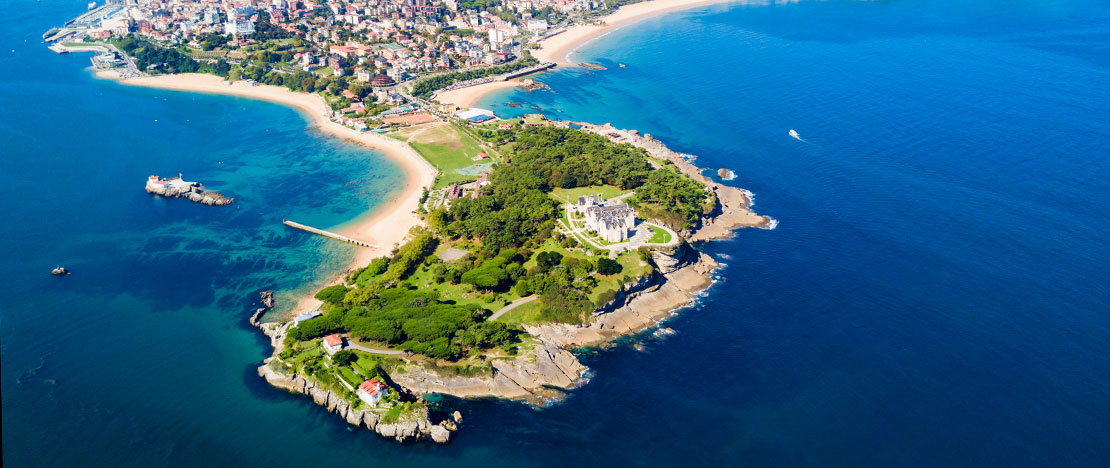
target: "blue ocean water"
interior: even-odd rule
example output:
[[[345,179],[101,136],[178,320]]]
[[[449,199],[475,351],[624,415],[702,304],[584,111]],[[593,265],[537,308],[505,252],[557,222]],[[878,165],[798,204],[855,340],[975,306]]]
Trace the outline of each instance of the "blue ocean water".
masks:
[[[0,318],[4,465],[382,464],[387,465],[778,465],[913,466],[974,465],[1106,465],[1110,456],[1110,185],[1110,7],[1097,1],[1023,1],[811,2],[703,7],[657,17],[607,35],[583,48],[574,58],[604,64],[609,70],[565,69],[537,76],[552,90],[492,94],[481,105],[508,116],[531,111],[533,104],[552,117],[604,123],[648,132],[709,168],[729,167],[739,175],[732,183],[756,192],[756,210],[781,221],[776,230],[744,230],[733,240],[703,246],[728,265],[705,297],[667,323],[679,333],[663,342],[645,337],[645,353],[626,346],[583,354],[593,380],[560,404],[543,410],[497,401],[447,401],[465,412],[464,428],[449,446],[401,446],[348,426],[304,399],[270,389],[252,373],[269,348],[244,322],[256,290],[275,287],[287,298],[342,267],[349,250],[281,228],[282,216],[324,225],[340,223],[387,197],[398,176],[388,161],[314,132],[297,113],[267,103],[123,87],[88,77],[84,56],[56,56],[38,44],[40,32],[85,8],[76,1],[49,0],[13,10],[0,24],[5,51],[0,55],[0,208],[9,221],[0,225]],[[230,210],[154,198],[139,189],[146,174],[178,172],[239,198]],[[76,272],[61,281],[45,273],[59,262]]]

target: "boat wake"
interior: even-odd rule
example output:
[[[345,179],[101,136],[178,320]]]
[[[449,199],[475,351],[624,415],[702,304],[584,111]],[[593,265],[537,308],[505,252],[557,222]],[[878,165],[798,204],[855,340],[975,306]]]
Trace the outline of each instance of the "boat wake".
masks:
[[[791,128],[788,132],[788,135],[795,139],[799,141],[806,142],[800,136],[800,135],[796,130],[792,129]]]

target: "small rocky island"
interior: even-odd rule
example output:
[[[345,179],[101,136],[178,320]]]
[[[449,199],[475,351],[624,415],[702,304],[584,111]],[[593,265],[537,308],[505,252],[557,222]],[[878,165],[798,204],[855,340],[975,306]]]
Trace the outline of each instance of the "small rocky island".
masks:
[[[205,190],[202,183],[186,181],[180,176],[163,179],[156,175],[149,176],[145,187],[146,192],[169,197],[186,198],[191,201],[211,206],[221,206],[230,205],[234,199],[215,192]]]

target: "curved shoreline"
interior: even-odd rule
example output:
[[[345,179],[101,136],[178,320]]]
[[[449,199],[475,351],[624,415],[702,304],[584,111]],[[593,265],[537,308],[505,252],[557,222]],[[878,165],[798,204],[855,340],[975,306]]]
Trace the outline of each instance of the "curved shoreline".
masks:
[[[653,0],[624,6],[616,11],[600,19],[606,25],[586,24],[579,24],[572,26],[562,33],[540,41],[540,48],[529,51],[535,58],[542,62],[553,62],[560,66],[575,66],[579,64],[569,61],[569,55],[588,42],[597,39],[614,30],[667,12],[707,5],[725,3],[751,3],[753,0]],[[441,103],[454,105],[465,108],[474,106],[488,94],[518,85],[514,80],[505,82],[494,82],[453,90],[438,94],[435,99]]]
[[[605,33],[666,12],[706,5],[722,3],[752,3],[752,0],[653,0],[624,6],[616,11],[599,19],[605,25],[589,24],[576,24],[565,31],[540,42],[540,48],[532,51],[533,56],[542,61],[549,61],[565,66],[577,65],[569,61],[568,56],[580,46],[599,37]]]
[[[387,249],[358,248],[347,269],[368,263],[374,258],[388,254],[388,248],[403,242],[410,229],[422,223],[414,211],[425,188],[431,188],[438,171],[413,149],[404,143],[378,134],[359,132],[332,121],[326,116],[331,112],[322,97],[314,94],[297,93],[281,87],[267,85],[247,86],[241,82],[230,83],[217,76],[204,74],[179,74],[123,79],[115,72],[97,71],[95,77],[112,80],[125,85],[198,93],[226,95],[261,100],[291,107],[310,117],[316,128],[327,134],[345,139],[380,152],[399,165],[405,176],[404,185],[391,199],[338,226],[335,230],[345,236],[383,246]],[[316,300],[309,294],[300,300],[291,312],[295,313],[315,306]],[[329,282],[335,283],[344,273],[340,273]]]

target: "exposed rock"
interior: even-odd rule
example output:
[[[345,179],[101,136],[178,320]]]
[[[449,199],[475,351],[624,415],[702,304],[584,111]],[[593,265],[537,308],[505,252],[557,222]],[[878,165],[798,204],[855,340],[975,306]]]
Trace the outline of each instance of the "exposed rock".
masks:
[[[585,326],[575,326],[564,324],[526,325],[526,329],[529,333],[557,346],[568,348],[597,345],[627,334],[636,332],[654,325],[661,319],[670,315],[673,310],[690,303],[696,293],[711,285],[711,272],[720,266],[712,258],[687,246],[682,246],[670,255],[659,253],[655,254],[655,261],[663,273],[654,276],[655,280],[650,284],[626,295],[606,311],[595,315],[594,322]]]
[[[258,308],[252,315],[249,320],[250,325],[257,328],[261,326],[261,317],[265,314],[266,310],[265,308]]]
[[[493,371],[490,376],[441,376],[425,368],[414,366],[394,372],[391,376],[395,382],[418,394],[435,393],[447,394],[462,398],[491,396],[519,400],[531,398],[547,387],[570,389],[579,381],[586,368],[570,352],[555,345],[542,342],[532,350],[512,360],[497,360],[492,363]]]
[[[734,230],[743,227],[765,227],[773,221],[769,217],[757,215],[750,208],[750,193],[740,189],[715,183],[707,184],[714,194],[716,199],[716,207],[710,214],[702,218],[699,224],[687,237],[691,242],[712,240],[728,238],[734,234]]]
[[[267,308],[271,309],[275,307],[275,300],[273,291],[261,291],[260,294],[260,298],[263,305]]]
[[[376,432],[382,436],[387,438],[391,438],[396,436],[397,432],[397,424],[381,424],[376,427]]]
[[[430,429],[430,435],[433,441],[440,443],[445,443],[449,441],[450,437],[450,432],[445,428],[441,426],[435,426]]]
[[[462,413],[461,412],[456,410],[452,414],[452,419],[457,423],[461,423],[463,419]]]
[[[215,192],[211,192],[204,189],[202,184],[194,182],[187,182],[178,177],[163,179],[156,176],[150,176],[145,187],[146,192],[167,197],[185,198],[191,201],[211,206],[223,206],[231,204],[234,199]]]

